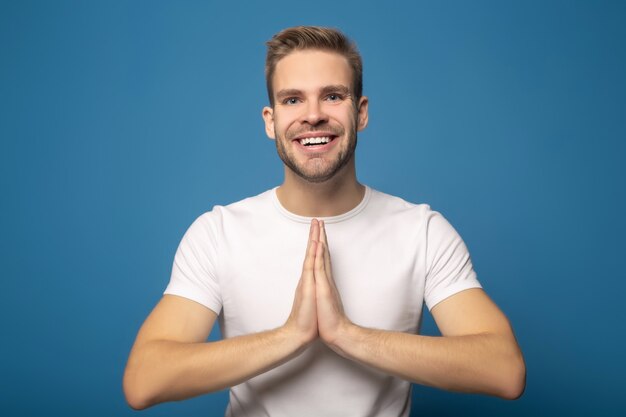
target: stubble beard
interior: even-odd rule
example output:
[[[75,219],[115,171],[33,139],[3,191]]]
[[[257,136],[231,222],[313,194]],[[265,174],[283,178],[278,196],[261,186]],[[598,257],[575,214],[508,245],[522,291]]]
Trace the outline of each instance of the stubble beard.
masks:
[[[291,143],[292,139],[301,134],[313,129],[303,130],[282,135],[275,131],[277,153],[280,158],[287,167],[298,176],[306,181],[313,183],[321,183],[329,180],[335,176],[353,157],[357,143],[357,134],[353,124],[350,128],[347,136],[348,144],[345,150],[341,150],[333,161],[326,163],[320,160],[312,162],[316,165],[312,167],[303,166],[297,163],[296,159],[290,151],[286,147],[285,143]],[[324,126],[316,126],[314,130],[320,130],[331,131],[337,137],[333,140],[338,140],[344,135],[345,131],[343,128],[332,128]],[[311,157],[316,156],[312,153]]]

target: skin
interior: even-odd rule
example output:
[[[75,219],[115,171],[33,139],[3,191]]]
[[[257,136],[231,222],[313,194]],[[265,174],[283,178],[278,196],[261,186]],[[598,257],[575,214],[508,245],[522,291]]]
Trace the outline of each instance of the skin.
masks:
[[[142,325],[130,354],[124,376],[123,387],[129,405],[138,410],[161,402],[184,399],[234,386],[296,357],[313,341],[319,339],[344,358],[417,383],[455,391],[487,394],[509,399],[518,398],[524,390],[526,370],[523,358],[508,320],[482,289],[465,290],[442,301],[430,310],[443,336],[432,337],[365,328],[355,325],[346,315],[332,276],[331,251],[323,222],[314,219],[311,223],[301,276],[294,297],[292,309],[283,326],[273,330],[212,342],[206,342],[217,316],[215,312],[193,301],[177,296],[165,295]],[[336,53],[309,50],[292,53],[278,62],[274,76],[275,108],[265,107],[263,113],[267,135],[274,140],[281,157],[285,162],[285,181],[276,191],[282,205],[293,213],[313,217],[335,216],[354,208],[363,198],[364,188],[356,179],[353,150],[356,145],[356,132],[366,128],[368,119],[368,98],[363,96],[357,101],[349,94],[338,95],[351,87],[352,74],[346,59]],[[318,150],[305,150],[291,139],[310,132],[336,134],[333,146]]]
[[[274,75],[275,108],[265,107],[262,112],[267,136],[276,141],[280,155],[281,151],[309,177],[322,176],[338,165],[337,161],[345,159],[342,166],[323,182],[307,180],[285,164],[285,181],[277,190],[277,196],[286,209],[296,214],[311,217],[326,217],[341,214],[355,207],[363,198],[365,189],[356,179],[354,152],[356,145],[356,132],[363,130],[368,124],[368,98],[364,96],[358,99],[351,95],[352,75],[347,59],[338,54],[313,50],[293,52],[277,63]],[[325,132],[330,130],[344,132],[334,140],[335,144],[331,150],[312,154],[303,152],[301,148],[291,140],[302,132]]]

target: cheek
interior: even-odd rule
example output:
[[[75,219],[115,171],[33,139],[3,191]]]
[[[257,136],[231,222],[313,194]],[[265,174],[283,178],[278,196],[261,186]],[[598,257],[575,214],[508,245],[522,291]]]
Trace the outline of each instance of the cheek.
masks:
[[[294,117],[282,111],[280,115],[275,113],[274,118],[274,127],[276,131],[285,132],[293,123]]]
[[[355,126],[357,122],[358,118],[358,114],[356,110],[351,105],[347,104],[350,107],[333,108],[326,113],[331,117],[329,118],[336,120],[344,126]]]

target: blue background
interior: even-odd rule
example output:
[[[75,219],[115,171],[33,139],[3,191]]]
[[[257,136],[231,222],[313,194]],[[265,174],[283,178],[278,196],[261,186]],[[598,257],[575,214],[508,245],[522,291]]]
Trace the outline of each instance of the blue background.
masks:
[[[464,237],[483,285],[512,321],[527,362],[528,380],[525,395],[516,402],[414,386],[413,415],[444,416],[491,416],[616,415],[624,384],[624,241],[625,229],[626,11],[625,2],[593,1],[362,2],[164,2],[2,1],[0,8],[0,166],[1,346],[0,411],[4,415],[122,416],[135,414],[124,403],[121,387],[123,368],[136,332],[166,286],[175,250],[186,228],[204,211],[263,191],[282,182],[282,168],[273,144],[264,135],[260,111],[267,101],[264,86],[264,42],[281,28],[299,24],[338,26],[357,41],[365,62],[365,92],[370,98],[370,127],[361,135],[356,159],[360,181],[413,202],[426,202],[445,215]],[[141,413],[146,416],[222,416],[228,398],[225,391],[179,403],[163,404]],[[431,319],[427,319],[423,331],[437,334]]]

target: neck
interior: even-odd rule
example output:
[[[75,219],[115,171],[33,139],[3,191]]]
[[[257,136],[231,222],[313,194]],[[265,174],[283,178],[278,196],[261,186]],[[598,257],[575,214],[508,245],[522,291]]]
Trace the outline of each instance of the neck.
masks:
[[[354,158],[332,178],[322,183],[313,183],[305,180],[297,175],[287,167],[285,167],[285,181],[276,191],[279,202],[288,211],[297,215],[309,217],[332,217],[348,212],[358,205],[364,197],[365,187],[357,182],[354,163]]]

